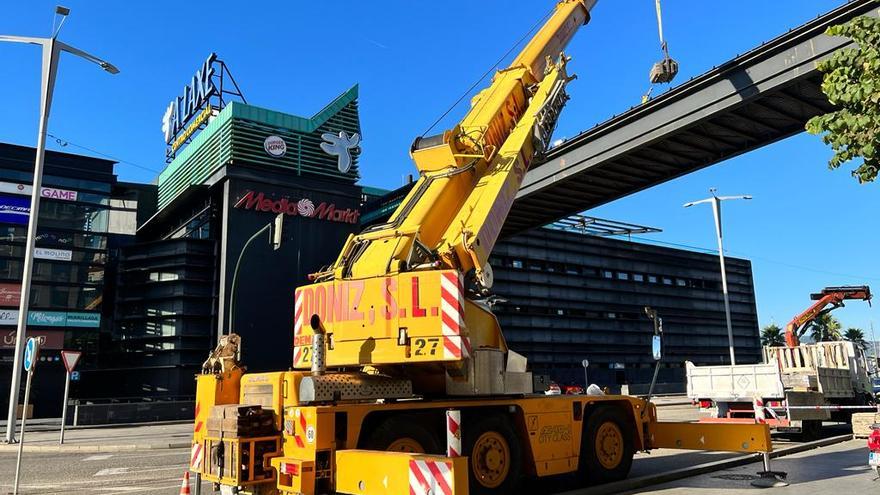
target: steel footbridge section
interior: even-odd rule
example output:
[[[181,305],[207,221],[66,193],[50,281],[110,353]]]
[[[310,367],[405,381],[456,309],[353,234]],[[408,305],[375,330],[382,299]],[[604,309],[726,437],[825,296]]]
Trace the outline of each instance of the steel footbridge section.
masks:
[[[822,75],[816,68],[816,63],[849,44],[848,39],[825,36],[825,29],[860,15],[878,15],[880,5],[870,0],[853,0],[741,55],[653,99],[580,134],[551,150],[543,160],[530,168],[515,201],[502,233],[507,236],[598,206],[802,132],[806,121],[833,108],[820,89]]]

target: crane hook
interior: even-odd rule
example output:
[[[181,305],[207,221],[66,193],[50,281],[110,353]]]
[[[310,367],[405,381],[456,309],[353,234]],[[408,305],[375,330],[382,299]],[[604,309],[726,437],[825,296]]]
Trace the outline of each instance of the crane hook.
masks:
[[[660,41],[660,46],[664,56],[662,60],[654,64],[650,72],[649,77],[651,84],[664,83],[670,83],[678,73],[679,66],[677,62],[669,56],[667,43],[664,38],[663,32],[661,7],[660,0],[655,0],[656,13],[657,17],[658,30]]]

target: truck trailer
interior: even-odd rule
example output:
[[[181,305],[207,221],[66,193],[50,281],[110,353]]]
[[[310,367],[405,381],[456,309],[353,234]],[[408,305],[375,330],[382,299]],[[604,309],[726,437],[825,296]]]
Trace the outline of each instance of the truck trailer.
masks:
[[[800,434],[806,439],[818,439],[823,421],[849,422],[851,414],[860,409],[867,410],[873,401],[869,364],[862,349],[847,341],[836,341],[792,346],[763,347],[763,362],[758,364],[701,366],[686,362],[687,395],[710,416],[700,419],[704,422],[755,422],[756,418],[765,422],[778,432]]]

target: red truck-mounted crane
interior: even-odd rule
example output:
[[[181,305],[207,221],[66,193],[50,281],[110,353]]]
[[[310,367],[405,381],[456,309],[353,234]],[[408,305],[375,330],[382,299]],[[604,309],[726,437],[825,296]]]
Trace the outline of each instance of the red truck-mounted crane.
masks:
[[[808,324],[817,318],[836,309],[844,306],[844,300],[864,300],[870,304],[871,296],[870,288],[866,286],[840,286],[838,287],[827,287],[818,293],[811,294],[811,300],[816,301],[811,306],[791,320],[785,327],[785,342],[788,347],[796,347],[800,344],[800,340],[807,328]]]

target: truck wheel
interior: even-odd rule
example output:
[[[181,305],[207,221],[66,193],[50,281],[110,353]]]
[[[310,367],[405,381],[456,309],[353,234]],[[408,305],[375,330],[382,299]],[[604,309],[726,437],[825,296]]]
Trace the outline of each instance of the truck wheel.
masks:
[[[590,484],[598,484],[621,480],[627,476],[631,468],[634,451],[632,432],[632,428],[622,411],[615,407],[601,406],[598,410],[591,414],[585,423],[581,443],[581,448],[578,472],[581,479]]]
[[[815,441],[821,438],[822,434],[822,421],[818,420],[803,420],[802,422],[800,439],[805,442]]]
[[[464,455],[468,456],[470,468],[469,479],[469,494],[503,494],[516,493],[522,469],[522,447],[508,419],[499,415],[491,415],[480,419],[475,419],[473,423],[465,422],[462,427],[464,438]]]
[[[425,427],[418,417],[411,415],[400,415],[390,417],[381,422],[369,435],[363,444],[363,448],[369,450],[402,452],[426,454],[439,454],[443,453],[436,436],[432,431]]]

